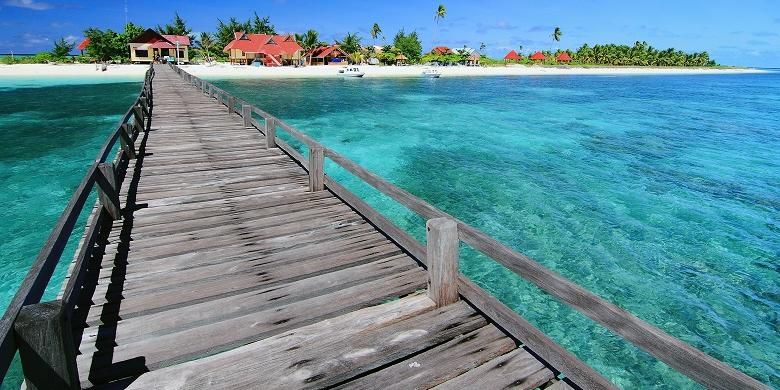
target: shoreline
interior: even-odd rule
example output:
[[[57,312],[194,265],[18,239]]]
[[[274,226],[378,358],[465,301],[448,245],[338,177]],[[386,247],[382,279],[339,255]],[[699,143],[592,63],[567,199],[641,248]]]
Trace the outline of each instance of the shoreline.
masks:
[[[769,73],[768,71],[754,68],[678,68],[652,67],[568,66],[510,65],[491,67],[467,67],[463,66],[437,67],[442,77],[526,76],[555,76],[576,75],[599,76],[662,75],[700,75]],[[64,64],[58,65],[36,64],[16,64],[12,65],[0,65],[0,78],[84,78],[109,80],[118,79],[132,79],[143,76],[148,65],[110,65],[105,73],[97,70],[94,64]],[[260,68],[225,64],[221,63],[214,66],[196,65],[185,65],[181,67],[196,76],[208,79],[287,78],[339,78],[338,73],[339,66],[278,67]],[[420,77],[422,70],[427,67],[422,65],[400,66],[379,66],[361,65],[361,69],[365,72],[365,78],[405,78]]]

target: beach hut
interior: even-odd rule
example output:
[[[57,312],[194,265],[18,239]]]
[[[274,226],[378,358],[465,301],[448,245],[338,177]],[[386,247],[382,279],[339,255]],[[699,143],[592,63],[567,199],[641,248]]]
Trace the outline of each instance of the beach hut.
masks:
[[[311,50],[310,52],[306,53],[306,56],[309,60],[309,65],[346,65],[348,54],[337,45],[331,45],[329,46],[322,46]]]
[[[542,52],[541,51],[537,51],[531,56],[529,58],[534,61],[544,61],[546,58]]]
[[[89,38],[85,38],[77,47],[77,48],[82,56],[84,55],[84,52],[89,44]]]
[[[281,35],[253,34],[241,32],[234,32],[234,39],[222,51],[228,53],[231,64],[242,64],[247,65],[253,63],[259,63],[265,66],[274,66],[291,65],[299,63],[303,55],[303,48],[300,46],[292,35]]]
[[[453,53],[453,52],[449,47],[443,46],[437,46],[432,49],[430,53],[436,55],[445,55]]]
[[[572,59],[568,53],[566,52],[561,52],[556,58],[557,61],[560,62],[564,63],[568,63],[572,61]]]
[[[405,55],[399,53],[395,58],[396,64],[397,66],[404,65],[405,65],[408,59]]]
[[[470,54],[467,58],[466,65],[469,66],[478,66],[480,65],[481,57],[477,52]]]
[[[522,58],[515,50],[511,50],[504,58],[505,62],[516,62],[522,60]]]
[[[152,29],[148,29],[133,39],[129,44],[131,62],[136,63],[152,63],[157,55],[172,61],[177,60],[184,63],[189,63],[189,51],[190,41],[188,36],[167,35],[159,33]]]

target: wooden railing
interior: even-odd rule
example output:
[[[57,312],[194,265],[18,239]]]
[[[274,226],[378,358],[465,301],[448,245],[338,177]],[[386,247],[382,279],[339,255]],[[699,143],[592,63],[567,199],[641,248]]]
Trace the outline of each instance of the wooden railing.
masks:
[[[558,274],[530,258],[504,245],[483,232],[438,209],[419,198],[376,175],[336,152],[324,146],[270,114],[191,74],[172,64],[173,69],[186,81],[226,107],[228,113],[240,115],[246,127],[254,127],[266,136],[266,148],[280,147],[309,173],[310,189],[315,190],[326,188],[343,200],[433,272],[451,276],[453,267],[457,271],[457,265],[434,264],[436,271],[432,269],[427,257],[432,253],[452,263],[451,249],[461,241],[498,262],[560,301],[571,307],[700,384],[713,389],[769,389],[769,387],[659,329]],[[455,284],[460,295],[572,381],[583,388],[610,389],[616,387],[586,364],[560,346],[520,316],[462,275],[458,275]],[[324,158],[328,158],[344,169],[427,220],[428,243],[427,248],[343,186],[324,173]],[[278,127],[309,148],[308,160],[297,150],[275,135]],[[258,114],[263,124],[254,119],[253,114]],[[444,291],[442,303],[450,299]],[[452,225],[458,234],[450,234]],[[452,221],[451,226],[442,221]],[[437,298],[441,290],[434,294]]]
[[[136,157],[135,142],[141,132],[148,130],[153,107],[153,85],[154,70],[151,66],[146,73],[143,86],[137,98],[121,119],[118,125],[105,142],[69,201],[0,321],[0,378],[4,378],[17,350],[20,354],[23,369],[29,388],[79,388],[79,382],[76,366],[75,341],[70,324],[75,309],[82,297],[82,285],[87,275],[96,274],[98,265],[89,264],[95,242],[99,235],[110,229],[111,221],[121,218],[119,194],[123,172],[127,167],[128,161]],[[97,185],[99,207],[95,207],[89,218],[89,223],[71,268],[71,272],[60,299],[43,303],[39,303],[68,242],[95,184]],[[105,162],[113,150],[118,139],[121,145],[115,159],[110,162]]]

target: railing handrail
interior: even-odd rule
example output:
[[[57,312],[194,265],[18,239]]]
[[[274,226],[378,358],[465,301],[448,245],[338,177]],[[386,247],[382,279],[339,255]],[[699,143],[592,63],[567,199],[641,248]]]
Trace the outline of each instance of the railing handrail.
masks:
[[[725,389],[769,389],[769,387],[729,365],[714,358],[604,299],[528,257],[503,244],[486,234],[387,181],[320,143],[268,113],[252,106],[252,111],[266,120],[271,120],[297,140],[311,147],[323,148],[325,156],[376,189],[427,219],[438,218],[449,218],[457,223],[460,240],[487,256],[500,263],[568,306],[576,310],[695,381],[710,388]],[[237,99],[227,92],[184,71],[177,66],[171,65],[179,74],[205,90],[205,86],[231,101],[249,105],[245,101]],[[424,252],[413,247],[414,255],[424,263]],[[301,155],[296,151],[297,155],[290,154],[306,167]],[[230,112],[242,113],[229,106]]]
[[[15,342],[13,324],[22,307],[40,302],[42,297],[55,269],[59,262],[77,221],[96,182],[100,164],[105,162],[121,134],[123,127],[134,114],[134,110],[143,100],[151,96],[151,82],[154,76],[154,69],[150,66],[145,75],[144,83],[135,101],[122,117],[114,131],[109,135],[61,214],[36,258],[0,320],[0,379],[4,378],[17,350],[17,346]]]

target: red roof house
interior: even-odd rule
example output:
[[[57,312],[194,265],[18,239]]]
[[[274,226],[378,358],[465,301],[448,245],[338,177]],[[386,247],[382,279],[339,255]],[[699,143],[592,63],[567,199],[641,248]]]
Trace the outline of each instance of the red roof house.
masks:
[[[531,56],[529,58],[534,61],[541,61],[545,60],[545,56],[544,55],[541,51],[537,51]]]
[[[570,62],[573,60],[567,52],[561,52],[556,58],[558,62]]]
[[[191,43],[188,36],[166,35],[160,34],[153,29],[148,29],[129,42],[131,62],[138,63],[146,62],[151,63],[156,57],[167,58],[171,60],[176,59],[180,62],[189,62],[188,52]]]
[[[336,65],[347,64],[347,53],[337,45],[331,45],[329,46],[322,46],[314,49],[307,53],[306,56],[309,61],[310,65]]]
[[[442,55],[451,54],[452,50],[449,48],[445,46],[436,46],[438,47],[434,47],[431,51],[431,54],[435,54]]]
[[[249,64],[258,60],[266,66],[275,66],[290,65],[301,59],[303,52],[302,47],[298,44],[293,35],[279,35],[255,34],[240,32],[234,32],[235,39],[229,43],[222,51],[229,53],[230,63]]]
[[[522,60],[522,56],[519,55],[515,50],[511,50],[504,58],[505,61],[517,61]]]

